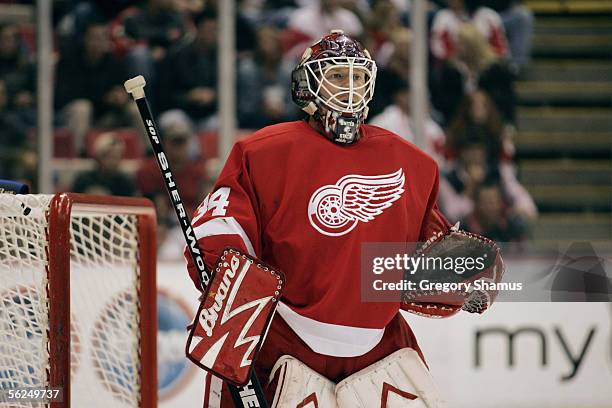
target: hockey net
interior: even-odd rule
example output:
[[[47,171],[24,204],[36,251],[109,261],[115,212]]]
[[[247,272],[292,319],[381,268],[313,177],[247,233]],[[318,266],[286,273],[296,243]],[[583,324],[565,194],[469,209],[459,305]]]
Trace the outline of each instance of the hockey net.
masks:
[[[73,194],[41,195],[18,195],[0,194],[0,390],[28,387],[58,387],[64,390],[64,402],[49,404],[29,402],[7,404],[0,401],[0,407],[154,407],[156,399],[156,374],[155,343],[156,335],[155,290],[155,213],[148,200]]]

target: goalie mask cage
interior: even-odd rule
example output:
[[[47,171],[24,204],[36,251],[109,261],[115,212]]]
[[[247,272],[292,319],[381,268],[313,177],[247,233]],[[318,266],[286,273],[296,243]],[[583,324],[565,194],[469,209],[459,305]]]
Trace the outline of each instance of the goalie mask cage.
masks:
[[[150,201],[145,199],[63,193],[54,195],[20,195],[0,194],[0,390],[27,387],[57,387],[63,389],[63,402],[40,403],[30,402],[0,402],[0,407],[102,407],[106,408],[135,407],[155,407],[157,398],[156,351],[156,268],[155,211]]]

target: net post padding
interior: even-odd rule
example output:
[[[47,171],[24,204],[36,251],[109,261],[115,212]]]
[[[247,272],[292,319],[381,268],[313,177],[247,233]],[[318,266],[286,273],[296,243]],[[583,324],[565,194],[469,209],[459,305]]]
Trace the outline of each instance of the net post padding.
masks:
[[[47,276],[47,293],[49,301],[49,325],[47,329],[49,342],[49,387],[63,389],[63,402],[51,402],[50,408],[70,408],[71,387],[70,386],[71,364],[70,343],[71,332],[70,325],[70,244],[71,209],[72,203],[69,196],[59,194],[52,198],[47,215],[47,249],[48,253]]]
[[[71,333],[70,318],[70,232],[72,216],[76,213],[116,215],[132,214],[136,216],[138,221],[138,259],[140,314],[139,326],[140,336],[140,385],[139,406],[143,408],[152,408],[157,406],[157,376],[156,353],[157,320],[156,313],[156,220],[154,207],[150,200],[142,198],[120,197],[91,195],[72,193],[58,193],[51,199],[48,215],[48,261],[47,270],[50,305],[49,316],[49,350],[51,358],[49,369],[49,387],[64,387],[64,403],[51,403],[51,408],[70,408],[71,357],[70,350]]]
[[[146,215],[138,215],[139,246],[138,257],[141,274],[145,271],[150,271],[151,278],[145,279],[140,279],[141,318],[140,322],[141,342],[141,364],[140,368],[141,388],[141,408],[157,407],[157,395],[158,391],[157,378],[157,321],[156,298],[157,294],[156,289],[156,220],[154,216]]]

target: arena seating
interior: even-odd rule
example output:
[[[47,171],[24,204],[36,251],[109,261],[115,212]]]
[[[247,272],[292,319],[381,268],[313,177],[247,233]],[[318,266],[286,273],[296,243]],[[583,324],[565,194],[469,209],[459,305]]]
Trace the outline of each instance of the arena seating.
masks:
[[[515,140],[521,181],[533,196],[541,212],[535,232],[536,242],[559,239],[570,241],[583,239],[594,240],[608,240],[612,238],[612,220],[609,215],[612,205],[612,59],[612,1],[562,0],[530,0],[525,3],[536,13],[533,61],[517,85],[521,106],[518,112],[518,133]]]

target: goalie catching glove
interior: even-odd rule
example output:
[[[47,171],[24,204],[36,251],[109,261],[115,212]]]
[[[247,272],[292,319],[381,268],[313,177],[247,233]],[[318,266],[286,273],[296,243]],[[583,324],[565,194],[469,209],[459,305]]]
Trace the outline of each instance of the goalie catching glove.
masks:
[[[404,279],[416,283],[415,287],[420,288],[420,281],[427,280],[429,285],[438,284],[436,290],[409,290],[402,293],[402,309],[427,317],[446,317],[463,310],[473,313],[483,313],[494,301],[498,292],[494,288],[495,284],[501,281],[505,268],[499,247],[491,240],[485,237],[458,229],[458,223],[446,233],[441,232],[433,236],[418,249],[415,256],[422,256],[425,262],[419,264],[428,266],[414,271],[406,271]],[[447,285],[448,290],[438,289]],[[479,288],[474,287],[477,280]],[[445,266],[454,265],[450,269]]]

